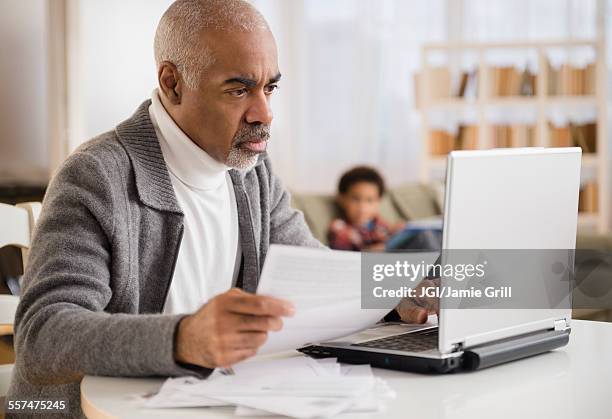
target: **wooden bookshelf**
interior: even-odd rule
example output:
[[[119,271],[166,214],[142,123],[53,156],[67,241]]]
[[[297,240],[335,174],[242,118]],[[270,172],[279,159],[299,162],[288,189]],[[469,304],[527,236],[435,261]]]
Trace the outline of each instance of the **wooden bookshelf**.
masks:
[[[568,40],[555,42],[490,43],[438,43],[424,45],[421,52],[421,71],[415,76],[417,109],[421,112],[422,162],[422,181],[427,182],[443,180],[447,152],[457,149],[484,149],[500,147],[553,146],[580,146],[583,150],[579,220],[579,230],[609,232],[609,191],[607,159],[607,108],[606,101],[607,83],[604,41]],[[588,50],[594,59],[576,66],[571,59],[551,66],[551,49],[567,52],[567,58],[577,49]],[[490,54],[503,55],[506,50],[513,58],[525,54],[523,66],[491,64]],[[433,116],[437,113],[457,121],[452,131],[437,125]],[[514,121],[499,122],[495,120],[495,115],[503,114],[504,109],[512,109],[516,115],[525,115]],[[561,125],[555,119],[555,115],[566,114],[568,119]],[[468,56],[471,67],[462,62],[462,56]],[[446,60],[440,60],[440,56],[446,56]],[[430,60],[435,55],[438,60]]]

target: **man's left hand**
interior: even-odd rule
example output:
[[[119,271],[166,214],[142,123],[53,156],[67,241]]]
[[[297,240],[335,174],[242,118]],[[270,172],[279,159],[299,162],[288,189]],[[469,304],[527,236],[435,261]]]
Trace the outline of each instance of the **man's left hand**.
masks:
[[[410,323],[422,324],[426,322],[429,314],[439,314],[439,298],[433,297],[422,296],[422,289],[430,287],[439,287],[439,278],[432,279],[423,279],[415,288],[416,297],[412,298],[405,298],[397,305],[396,309],[402,321]]]

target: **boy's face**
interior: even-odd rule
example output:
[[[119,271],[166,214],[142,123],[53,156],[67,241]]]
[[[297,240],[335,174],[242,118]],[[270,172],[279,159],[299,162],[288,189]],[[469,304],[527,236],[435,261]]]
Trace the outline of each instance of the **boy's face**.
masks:
[[[339,201],[340,205],[344,211],[349,223],[355,225],[362,225],[367,223],[379,214],[379,210],[381,198],[379,194],[379,188],[375,183],[365,182],[358,182],[350,186],[347,192],[339,196]]]

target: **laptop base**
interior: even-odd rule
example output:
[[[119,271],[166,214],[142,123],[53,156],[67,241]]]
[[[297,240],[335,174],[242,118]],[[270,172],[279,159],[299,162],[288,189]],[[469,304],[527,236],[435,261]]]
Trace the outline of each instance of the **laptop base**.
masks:
[[[328,347],[314,345],[298,349],[298,351],[314,358],[323,358],[332,357],[337,358],[339,362],[354,364],[368,364],[373,367],[396,370],[422,373],[426,374],[430,373],[437,374],[448,373],[458,368],[460,363],[460,357],[442,358],[430,358],[364,351],[355,349]]]
[[[468,349],[457,355],[443,358],[434,358],[359,350],[359,346],[333,347],[314,345],[301,348],[300,352],[315,358],[335,357],[340,362],[355,364],[368,364],[373,367],[421,373],[440,374],[458,371],[473,371],[540,354],[564,346],[568,343],[570,330],[561,331],[552,330],[532,333],[498,341]]]

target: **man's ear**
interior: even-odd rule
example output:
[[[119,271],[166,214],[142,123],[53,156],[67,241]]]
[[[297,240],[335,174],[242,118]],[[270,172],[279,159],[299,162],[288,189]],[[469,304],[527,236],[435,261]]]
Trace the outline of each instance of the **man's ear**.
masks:
[[[158,81],[161,92],[168,101],[174,105],[178,105],[181,103],[182,95],[182,82],[178,71],[176,67],[172,62],[165,61],[160,64],[158,70]]]

